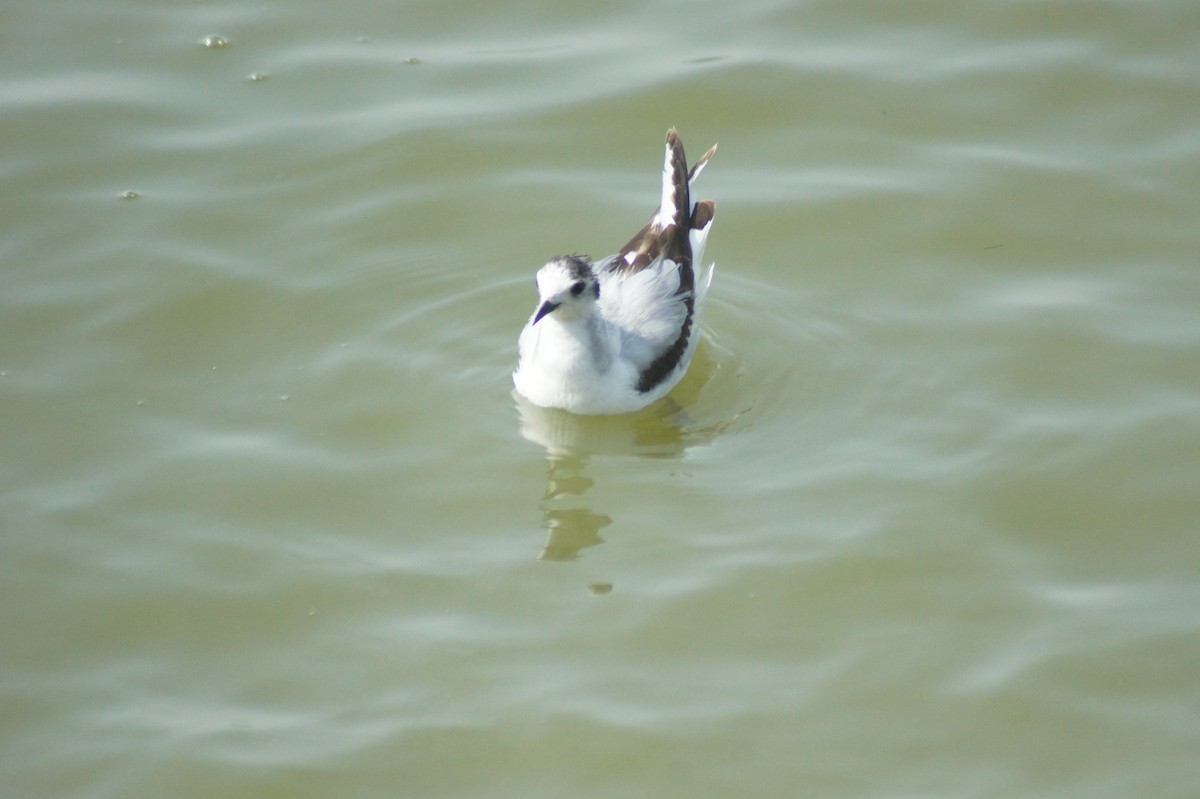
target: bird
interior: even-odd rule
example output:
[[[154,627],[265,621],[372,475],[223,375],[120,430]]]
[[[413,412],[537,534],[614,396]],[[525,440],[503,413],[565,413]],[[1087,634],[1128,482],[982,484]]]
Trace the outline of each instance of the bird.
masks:
[[[645,226],[614,254],[593,263],[588,256],[575,254],[553,257],[536,272],[538,303],[518,338],[518,362],[512,378],[517,391],[534,405],[585,415],[614,415],[637,411],[664,397],[685,374],[700,337],[696,322],[716,267],[701,268],[704,249],[715,215],[715,200],[706,199],[690,203],[690,187],[717,149],[715,144],[689,168],[682,141],[674,126],[666,134],[660,205]]]

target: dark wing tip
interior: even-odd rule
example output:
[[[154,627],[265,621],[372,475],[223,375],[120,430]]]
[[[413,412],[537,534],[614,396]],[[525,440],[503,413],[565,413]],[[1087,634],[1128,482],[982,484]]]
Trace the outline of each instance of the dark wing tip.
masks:
[[[691,223],[691,228],[701,230],[707,226],[712,221],[715,216],[715,201],[710,199],[697,201],[692,214]]]
[[[672,190],[671,195],[674,204],[672,220],[675,224],[682,224],[685,220],[681,219],[686,214],[690,206],[689,197],[689,172],[685,153],[681,137],[673,127],[667,134],[667,143],[669,151]],[[662,207],[661,211],[669,210]]]
[[[662,208],[619,252],[619,259],[609,268],[622,272],[639,272],[660,256],[671,258],[686,271],[690,271],[691,251],[687,231],[704,228],[715,217],[715,202],[708,200],[699,201],[691,207],[689,182],[700,172],[718,148],[714,144],[689,170],[681,138],[676,128],[672,127],[666,132],[667,162],[664,166],[664,181],[670,180],[670,189],[664,188],[664,200],[669,196],[672,201],[670,220],[663,223]]]

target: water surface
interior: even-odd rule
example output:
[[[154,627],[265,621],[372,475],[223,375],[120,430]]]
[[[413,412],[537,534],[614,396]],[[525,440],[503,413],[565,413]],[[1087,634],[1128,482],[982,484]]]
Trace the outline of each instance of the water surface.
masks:
[[[0,578],[0,778],[14,797],[456,796],[1191,797],[1198,782],[1200,383],[1200,102],[1199,12],[1189,3],[738,3],[498,4],[17,2],[0,28],[1,407]],[[707,254],[718,262],[695,366],[667,403],[628,417],[589,420],[527,406],[510,392],[517,334],[534,305],[533,271],[556,253],[615,251],[654,208],[663,131],[674,124],[694,156],[721,143],[698,188],[719,203]]]

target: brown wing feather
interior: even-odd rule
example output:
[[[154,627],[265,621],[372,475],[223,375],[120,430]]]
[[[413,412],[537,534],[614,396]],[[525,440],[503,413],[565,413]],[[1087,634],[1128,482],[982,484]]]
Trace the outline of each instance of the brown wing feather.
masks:
[[[658,211],[618,253],[618,259],[613,268],[626,274],[643,270],[661,256],[673,260],[685,274],[678,290],[692,290],[691,265],[691,243],[687,236],[692,228],[702,228],[713,217],[710,208],[706,218],[697,224],[695,211],[691,211],[691,200],[688,184],[700,171],[717,150],[714,144],[690,169],[678,131],[672,127],[667,133],[667,144],[671,149],[671,162],[674,208],[671,222],[659,228],[660,216]]]
[[[676,296],[680,296],[686,307],[684,322],[675,341],[641,372],[636,388],[643,392],[651,390],[674,371],[686,352],[693,332],[694,302],[694,279],[689,231],[706,227],[715,215],[715,203],[711,200],[701,200],[693,207],[690,202],[689,181],[696,176],[715,152],[716,146],[709,149],[689,170],[681,139],[673,127],[667,134],[667,144],[670,149],[673,211],[672,218],[663,225],[660,208],[646,225],[619,251],[610,268],[620,273],[631,274],[643,270],[661,256],[675,262],[679,270],[680,283]]]

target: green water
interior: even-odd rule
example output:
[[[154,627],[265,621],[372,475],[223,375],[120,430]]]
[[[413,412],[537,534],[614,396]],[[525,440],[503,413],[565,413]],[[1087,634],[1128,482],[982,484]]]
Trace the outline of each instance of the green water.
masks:
[[[1081,797],[1193,797],[1200,782],[1200,490],[1200,12],[1194,3],[612,3],[191,3],[13,0],[0,15],[0,707],[0,783],[10,797]],[[693,155],[721,143],[697,190],[719,204],[707,254],[718,266],[701,324],[707,339],[672,402],[629,418],[581,419],[525,406],[510,391],[517,335],[533,307],[536,267],[564,251],[608,255],[640,227],[655,204],[663,132],[674,124]]]

